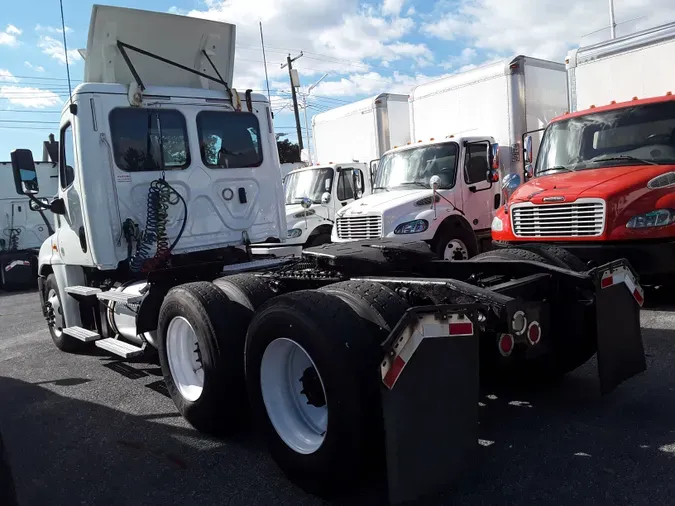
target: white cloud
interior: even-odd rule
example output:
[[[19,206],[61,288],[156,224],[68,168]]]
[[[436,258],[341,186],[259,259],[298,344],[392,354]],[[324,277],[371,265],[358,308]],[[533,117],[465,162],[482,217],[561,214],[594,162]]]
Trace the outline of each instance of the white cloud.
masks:
[[[12,73],[5,69],[0,69],[0,82],[11,82],[15,83],[19,81]]]
[[[62,103],[60,97],[55,93],[49,90],[31,87],[11,85],[0,86],[0,97],[7,99],[10,105],[17,105],[29,108],[44,108],[58,105]]]
[[[439,2],[436,11],[420,29],[427,35],[445,40],[459,40],[474,47],[503,54],[523,54],[562,61],[570,48],[580,45],[586,45],[608,38],[608,29],[586,36],[609,25],[607,2],[590,2],[582,0],[570,0],[563,2],[556,0],[460,0],[456,2]],[[615,9],[618,35],[630,33],[675,19],[675,4],[670,0],[633,0],[625,2],[616,2]]]
[[[190,16],[233,22],[237,24],[237,46],[234,74],[234,86],[239,89],[264,89],[264,78],[258,21],[262,21],[263,25],[270,81],[284,81],[289,87],[287,69],[279,68],[289,52],[295,57],[301,49],[306,54],[294,63],[300,74],[303,84],[311,83],[328,71],[333,77],[344,74],[366,73],[382,65],[378,62],[409,61],[418,67],[428,65],[434,56],[425,44],[405,42],[405,37],[415,32],[415,23],[411,18],[395,14],[384,16],[382,10],[384,5],[368,6],[357,0],[257,0],[255,14],[242,17],[241,12],[250,11],[250,0],[205,0],[206,10],[191,10]],[[387,82],[380,82],[381,91],[386,91]],[[388,2],[388,8],[394,4],[405,3],[400,1]]]
[[[446,74],[438,76],[430,76],[420,73],[413,75],[403,74],[395,71],[391,76],[385,76],[375,72],[371,72],[359,74],[354,74],[331,81],[323,81],[311,92],[317,96],[336,96],[373,95],[383,91],[407,94],[416,85],[450,75]]]
[[[40,36],[38,46],[42,51],[45,54],[56,60],[60,63],[65,65],[66,61],[64,46],[62,42],[50,36]],[[70,65],[72,65],[76,62],[82,59],[80,54],[76,49],[68,50],[68,60]]]
[[[35,27],[35,31],[42,33],[62,34],[64,30],[60,27],[45,26],[38,23]],[[73,31],[70,27],[66,26],[65,29],[66,34],[70,33]]]
[[[382,5],[382,14],[387,15],[397,16],[399,15],[404,4],[405,0],[383,0]]]
[[[4,31],[0,31],[0,45],[6,45],[10,47],[17,47],[20,43],[17,37],[22,34],[22,30],[13,25],[9,24]]]
[[[445,61],[440,64],[444,69],[449,69],[453,68],[457,66],[463,67],[469,65],[474,61],[477,56],[477,50],[471,47],[467,47],[462,50],[460,54],[455,56],[451,56]]]
[[[25,61],[24,64],[26,67],[41,73],[45,71],[44,67],[38,65],[34,65],[29,62],[30,61]]]

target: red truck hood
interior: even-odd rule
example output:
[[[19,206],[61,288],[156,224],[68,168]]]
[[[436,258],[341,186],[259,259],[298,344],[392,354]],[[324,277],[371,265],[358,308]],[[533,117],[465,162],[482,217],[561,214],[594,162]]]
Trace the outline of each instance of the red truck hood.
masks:
[[[641,165],[639,166],[619,166],[594,169],[587,169],[574,172],[563,172],[535,178],[522,185],[515,190],[510,199],[512,203],[530,201],[536,204],[549,203],[555,203],[554,197],[560,197],[569,202],[583,196],[606,197],[633,185],[638,184],[645,184],[651,178],[668,171],[668,167],[661,165]],[[590,195],[586,193],[594,189]],[[598,188],[599,184],[604,186]]]

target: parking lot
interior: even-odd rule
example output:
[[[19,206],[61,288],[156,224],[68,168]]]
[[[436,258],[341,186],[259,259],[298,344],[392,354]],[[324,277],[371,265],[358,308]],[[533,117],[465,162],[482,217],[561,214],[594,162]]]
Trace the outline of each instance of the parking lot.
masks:
[[[21,505],[165,505],[324,504],[290,484],[275,466],[253,434],[243,434],[235,440],[219,440],[203,436],[186,425],[164,392],[159,365],[150,358],[125,364],[93,349],[90,354],[75,356],[60,352],[53,346],[40,311],[36,292],[12,294],[0,293],[0,428],[8,446]],[[480,438],[481,474],[450,494],[428,500],[423,504],[670,504],[675,493],[675,305],[663,300],[659,307],[643,311],[642,320],[648,370],[604,398],[600,397],[593,360],[552,387],[532,385],[526,390],[484,391],[481,400]],[[378,495],[372,490],[339,500],[343,504],[372,504]]]

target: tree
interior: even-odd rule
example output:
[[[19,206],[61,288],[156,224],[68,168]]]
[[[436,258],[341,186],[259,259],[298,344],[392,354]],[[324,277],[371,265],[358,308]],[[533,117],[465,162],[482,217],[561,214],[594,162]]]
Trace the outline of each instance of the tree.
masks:
[[[301,161],[300,150],[298,144],[293,143],[287,139],[279,140],[280,135],[277,133],[277,145],[281,164],[282,163],[293,163]]]

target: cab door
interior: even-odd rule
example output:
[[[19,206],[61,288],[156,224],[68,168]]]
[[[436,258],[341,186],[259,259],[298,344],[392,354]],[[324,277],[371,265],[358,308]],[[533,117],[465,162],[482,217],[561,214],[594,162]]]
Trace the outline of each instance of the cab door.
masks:
[[[70,265],[91,265],[92,261],[83,218],[83,204],[79,166],[79,161],[77,156],[75,128],[76,128],[75,117],[71,117],[62,127],[60,133],[59,180],[58,197],[64,200],[65,208],[65,213],[56,217],[56,247],[65,264]]]
[[[340,203],[335,207],[339,208],[347,205],[357,199],[361,198],[363,195],[365,184],[363,171],[357,168],[341,168],[339,171],[339,175],[335,194],[336,200]]]
[[[488,162],[488,155],[490,148],[490,141],[476,142],[466,144],[463,164],[462,193],[463,209],[469,222],[474,230],[482,230],[490,228],[495,207],[494,197],[495,187],[487,182]]]

